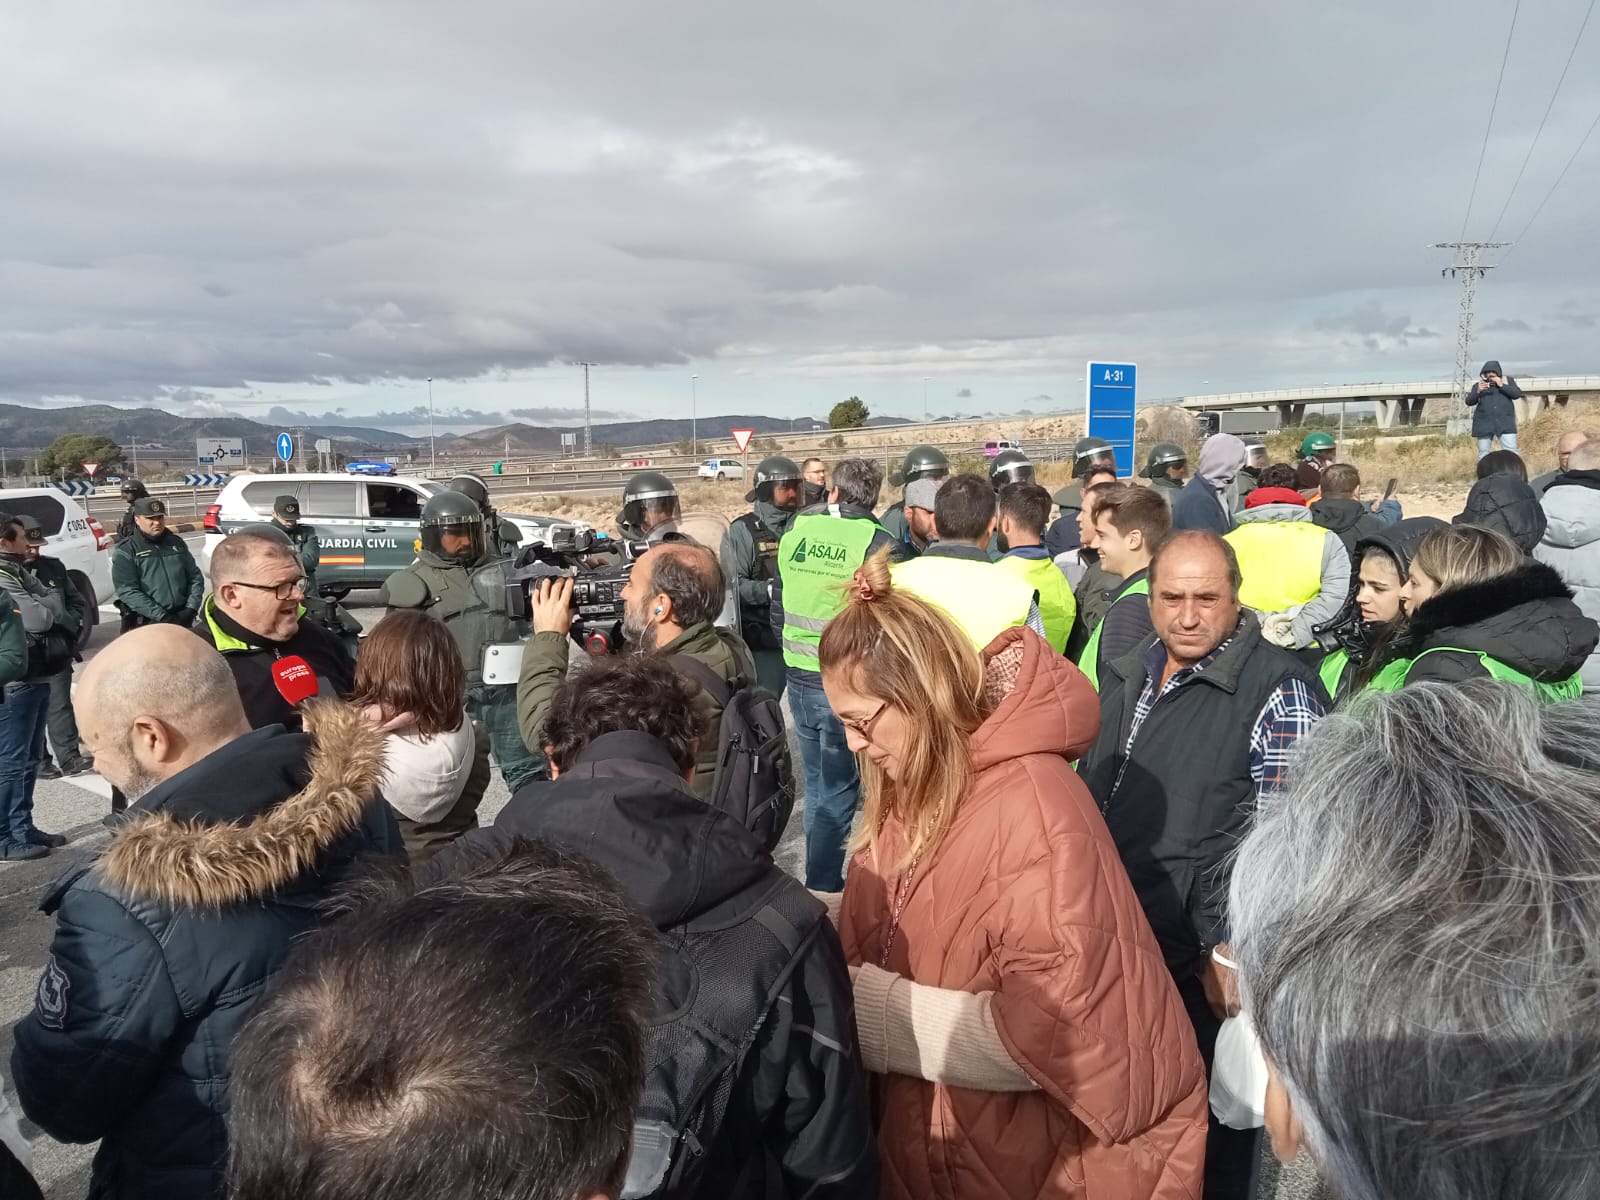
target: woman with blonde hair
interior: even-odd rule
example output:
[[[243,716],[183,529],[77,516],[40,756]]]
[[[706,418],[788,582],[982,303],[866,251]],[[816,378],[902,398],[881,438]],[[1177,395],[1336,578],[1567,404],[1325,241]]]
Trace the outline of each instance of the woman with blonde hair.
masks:
[[[1388,693],[1415,682],[1454,682],[1489,677],[1523,683],[1546,701],[1581,695],[1581,669],[1600,635],[1595,622],[1582,613],[1559,574],[1547,565],[1526,558],[1510,539],[1495,530],[1459,523],[1436,530],[1418,543],[1401,596],[1409,615],[1368,687]]]
[[[476,730],[466,713],[465,670],[455,641],[443,623],[418,611],[401,609],[387,614],[364,639],[356,667],[355,693],[350,700],[385,737],[385,776],[381,792],[394,812],[412,865],[423,862],[451,841],[477,826],[476,814],[490,779],[487,739]]]
[[[863,565],[852,602],[830,624],[819,645],[823,687],[861,763],[865,800],[839,914],[839,929],[853,973],[863,1061],[878,1077],[875,1095],[885,1197],[947,1198],[1092,1196],[1099,1200],[1199,1197],[1206,1134],[1206,1080],[1189,1021],[1103,820],[1068,762],[1091,745],[1099,724],[1099,698],[1078,669],[1025,627],[1004,631],[980,653],[939,609],[894,588],[882,553]]]

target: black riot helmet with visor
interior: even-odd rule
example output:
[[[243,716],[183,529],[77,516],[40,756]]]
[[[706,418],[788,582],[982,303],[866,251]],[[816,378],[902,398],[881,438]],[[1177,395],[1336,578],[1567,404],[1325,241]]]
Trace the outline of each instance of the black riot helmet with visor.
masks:
[[[420,539],[424,551],[447,563],[466,566],[475,564],[484,557],[487,546],[487,534],[483,514],[471,497],[455,491],[445,491],[431,497],[423,507],[420,525]],[[444,545],[448,537],[451,547]]]
[[[799,466],[793,459],[780,455],[774,455],[763,459],[756,467],[753,487],[745,496],[747,502],[761,501],[780,507],[792,507],[798,503],[802,476]],[[778,505],[774,498],[776,489],[786,486],[793,490],[794,500],[790,505]]]
[[[989,478],[992,485],[997,491],[1010,483],[1035,483],[1035,471],[1031,462],[1021,450],[1009,449],[1000,452],[990,461]]]
[[[680,514],[679,496],[676,487],[666,475],[658,471],[642,471],[630,478],[623,492],[622,507],[617,516],[619,533],[626,539],[640,540],[657,537],[677,524]]]

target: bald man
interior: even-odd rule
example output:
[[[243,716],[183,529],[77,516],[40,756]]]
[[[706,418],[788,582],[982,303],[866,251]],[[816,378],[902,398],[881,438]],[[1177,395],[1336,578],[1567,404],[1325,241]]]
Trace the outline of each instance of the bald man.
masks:
[[[664,656],[700,686],[695,699],[706,721],[692,787],[704,799],[710,799],[716,788],[719,725],[725,704],[738,684],[756,682],[754,658],[746,643],[734,632],[713,625],[724,604],[725,578],[714,553],[690,541],[657,543],[636,562],[622,591],[624,639],[632,650]],[[552,708],[555,692],[567,673],[572,619],[572,579],[543,580],[533,598],[533,636],[526,643],[518,689],[517,714],[522,735],[530,749],[543,750],[543,728]]]
[[[1532,480],[1530,485],[1538,496],[1543,496],[1551,486],[1569,472],[1571,456],[1574,450],[1591,440],[1589,434],[1580,430],[1572,430],[1563,434],[1559,439],[1557,445],[1557,469],[1543,474]]]
[[[345,705],[324,702],[307,714],[305,734],[275,726],[251,731],[229,668],[215,650],[179,626],[148,626],[116,639],[91,662],[78,683],[79,726],[102,774],[128,794],[132,806],[103,855],[68,872],[53,886],[42,907],[56,917],[57,929],[32,1012],[16,1026],[11,1074],[25,1114],[59,1142],[99,1142],[89,1193],[138,1200],[209,1200],[222,1196],[229,1047],[294,940],[318,924],[318,907],[364,858],[398,843],[380,792],[382,737]]]

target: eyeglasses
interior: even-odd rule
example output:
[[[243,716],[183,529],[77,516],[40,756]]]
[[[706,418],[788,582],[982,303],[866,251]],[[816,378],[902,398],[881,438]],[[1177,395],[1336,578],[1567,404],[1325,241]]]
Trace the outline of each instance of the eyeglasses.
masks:
[[[888,700],[883,700],[869,716],[860,720],[853,720],[839,717],[841,724],[847,728],[855,732],[864,739],[871,741],[871,727],[882,714],[888,706]]]
[[[308,583],[306,577],[300,576],[295,579],[275,584],[259,584],[240,581],[233,581],[234,586],[272,592],[277,600],[288,600],[296,595],[305,596]]]

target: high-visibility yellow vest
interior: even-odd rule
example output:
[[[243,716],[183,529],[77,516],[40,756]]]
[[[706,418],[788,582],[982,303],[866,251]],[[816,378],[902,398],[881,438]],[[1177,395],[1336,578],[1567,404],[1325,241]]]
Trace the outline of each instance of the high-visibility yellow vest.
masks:
[[[1099,649],[1105,623],[1103,619],[1094,629],[1079,658],[1077,665],[1098,692]],[[1147,576],[1129,585],[1124,585],[1113,600],[1111,607],[1126,596],[1139,595],[1149,597],[1149,581]]]
[[[1034,587],[1016,574],[988,562],[926,554],[890,568],[895,588],[905,589],[945,611],[980,650],[1007,628],[1025,624],[1034,601]]]
[[[1328,531],[1310,521],[1285,522],[1243,522],[1224,537],[1235,549],[1242,578],[1239,598],[1242,605],[1264,613],[1279,613],[1310,601],[1321,592],[1322,559]]]
[[[1076,614],[1076,599],[1065,575],[1051,558],[1029,559],[1013,553],[999,558],[996,565],[1017,575],[1035,591],[1046,638],[1058,654],[1064,652]]]
[[[848,598],[848,584],[864,561],[873,537],[882,530],[875,521],[863,518],[845,518],[824,512],[799,515],[779,541],[778,568],[782,584],[784,622],[781,639],[785,665],[811,671],[820,671],[818,646],[823,631],[831,619],[843,610]]]

